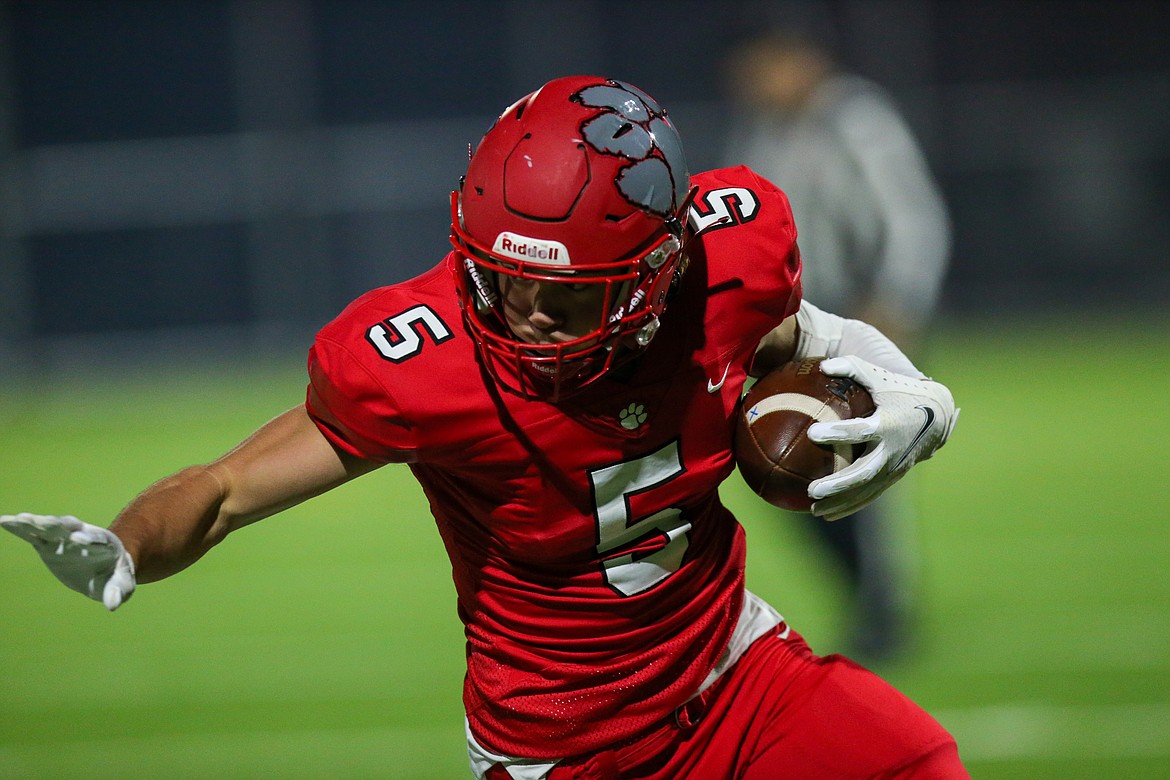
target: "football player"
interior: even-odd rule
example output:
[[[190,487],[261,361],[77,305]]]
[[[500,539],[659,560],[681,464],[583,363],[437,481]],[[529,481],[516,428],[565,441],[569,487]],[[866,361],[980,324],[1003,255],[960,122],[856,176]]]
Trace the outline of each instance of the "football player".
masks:
[[[744,531],[718,498],[718,484],[731,473],[734,414],[746,379],[795,356],[830,355],[825,372],[853,378],[870,390],[878,410],[872,417],[818,424],[810,435],[823,442],[867,442],[867,454],[847,469],[810,485],[815,513],[832,520],[861,508],[947,440],[957,413],[947,388],[920,375],[895,346],[870,327],[800,304],[800,260],[791,213],[783,192],[744,167],[689,175],[680,139],[661,105],[631,84],[594,76],[554,80],[508,108],[481,140],[451,200],[453,251],[428,273],[359,297],[319,334],[310,352],[307,401],[277,417],[221,459],[166,477],[133,500],[106,530],[71,518],[24,514],[2,518],[5,527],[29,540],[63,583],[115,609],[142,583],[164,578],[190,565],[233,531],[389,463],[407,463],[427,495],[451,563],[468,650],[464,697],[471,772],[479,780],[590,778],[966,778],[953,739],[933,718],[875,675],[839,656],[818,657],[776,610],[744,589]]]

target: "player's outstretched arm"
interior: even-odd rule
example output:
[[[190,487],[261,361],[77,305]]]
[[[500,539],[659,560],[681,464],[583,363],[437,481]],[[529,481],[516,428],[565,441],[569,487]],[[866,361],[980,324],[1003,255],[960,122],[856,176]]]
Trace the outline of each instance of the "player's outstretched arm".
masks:
[[[148,487],[120,513],[108,530],[81,522],[75,518],[25,514],[0,517],[3,527],[32,543],[52,573],[68,586],[115,609],[133,594],[136,583],[162,579],[191,565],[232,531],[280,511],[377,467],[336,451],[300,406],[270,421],[240,445],[211,464],[189,467]]]

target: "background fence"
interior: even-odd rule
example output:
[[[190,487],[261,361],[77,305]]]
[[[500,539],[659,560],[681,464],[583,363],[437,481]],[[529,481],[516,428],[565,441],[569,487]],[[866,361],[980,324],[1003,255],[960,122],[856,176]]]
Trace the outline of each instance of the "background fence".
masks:
[[[682,130],[693,170],[717,165],[730,118],[723,58],[746,30],[792,22],[829,31],[848,66],[891,89],[922,140],[954,213],[955,253],[943,300],[946,314],[982,314],[1035,309],[1161,308],[1170,293],[1170,17],[1162,2],[1099,2],[875,0],[714,4],[700,0],[441,0],[415,3],[366,0],[41,0],[0,4],[0,335],[9,368],[47,366],[122,346],[231,345],[254,350],[293,339],[295,346],[359,292],[427,269],[446,251],[447,195],[465,164],[467,150],[504,106],[549,78],[572,72],[593,72],[632,80],[666,103]],[[113,334],[98,347],[77,346]]]

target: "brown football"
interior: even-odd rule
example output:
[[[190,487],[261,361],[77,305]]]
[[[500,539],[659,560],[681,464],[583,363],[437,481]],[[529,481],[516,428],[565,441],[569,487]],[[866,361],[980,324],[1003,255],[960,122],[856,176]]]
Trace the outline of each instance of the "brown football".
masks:
[[[734,443],[735,458],[742,477],[757,494],[775,506],[792,511],[809,511],[812,502],[806,492],[810,482],[845,468],[864,451],[864,445],[838,445],[834,447],[817,444],[808,439],[807,430],[812,423],[867,416],[875,410],[871,395],[852,379],[828,376],[820,371],[821,356],[787,363],[762,377],[752,386],[741,403]]]

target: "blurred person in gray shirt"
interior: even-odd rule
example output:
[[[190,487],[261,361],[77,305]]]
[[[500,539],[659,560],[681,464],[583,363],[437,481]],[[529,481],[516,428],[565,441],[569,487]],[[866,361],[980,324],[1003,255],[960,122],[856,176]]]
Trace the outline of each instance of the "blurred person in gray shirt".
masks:
[[[730,90],[737,109],[728,135],[727,162],[745,164],[779,186],[789,197],[799,231],[805,297],[820,307],[872,323],[913,355],[920,348],[922,332],[936,307],[951,248],[948,211],[915,137],[890,96],[878,84],[840,69],[829,47],[802,33],[772,32],[734,48],[729,61]],[[847,651],[868,663],[892,658],[908,640],[914,562],[905,538],[909,512],[896,491],[864,511],[834,523],[811,519],[816,531],[842,566],[850,600]]]

